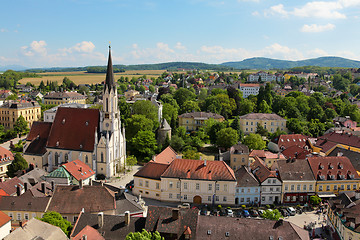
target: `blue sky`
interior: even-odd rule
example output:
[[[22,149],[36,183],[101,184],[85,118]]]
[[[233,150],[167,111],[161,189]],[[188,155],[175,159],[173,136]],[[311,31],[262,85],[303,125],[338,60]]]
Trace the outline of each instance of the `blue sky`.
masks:
[[[324,56],[337,56],[360,60],[360,0],[302,1],[286,0],[161,0],[13,0],[1,2],[0,35],[0,66],[11,65],[22,65],[28,67],[54,67],[100,65],[106,65],[108,41],[111,41],[114,64],[132,64],[155,63],[175,61],[196,61],[210,63],[220,63],[228,61],[238,61],[252,57],[267,57],[290,60],[296,60]]]

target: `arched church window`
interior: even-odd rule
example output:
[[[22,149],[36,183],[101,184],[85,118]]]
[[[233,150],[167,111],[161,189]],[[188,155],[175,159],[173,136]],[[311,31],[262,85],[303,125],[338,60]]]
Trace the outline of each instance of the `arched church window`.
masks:
[[[55,166],[58,166],[59,164],[59,155],[56,151],[55,156]]]
[[[88,163],[88,156],[86,154],[85,159],[85,163]]]
[[[106,100],[106,112],[108,112],[108,97]]]
[[[104,156],[102,151],[101,154],[101,162],[104,162]]]
[[[69,160],[67,152],[64,156],[65,163],[66,162],[68,162],[68,158]]]

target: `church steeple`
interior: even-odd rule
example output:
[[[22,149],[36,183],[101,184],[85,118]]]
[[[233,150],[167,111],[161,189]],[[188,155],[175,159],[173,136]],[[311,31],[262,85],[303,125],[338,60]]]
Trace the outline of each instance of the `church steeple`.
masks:
[[[111,47],[109,44],[109,53],[107,69],[105,84],[104,89],[104,93],[107,89],[109,93],[113,87],[116,91],[116,87],[114,79],[113,69],[111,53]]]

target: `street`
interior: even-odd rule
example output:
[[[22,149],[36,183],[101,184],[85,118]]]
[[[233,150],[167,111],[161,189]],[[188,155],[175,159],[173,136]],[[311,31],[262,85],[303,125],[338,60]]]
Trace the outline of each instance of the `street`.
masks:
[[[24,139],[26,139],[26,136],[22,136],[21,138],[15,138],[1,144],[0,145],[1,146],[8,150],[11,150],[9,149],[10,147],[10,141],[12,141],[14,145],[15,144],[19,142],[19,140]]]
[[[126,173],[125,175],[123,174],[118,178],[113,178],[108,182],[107,183],[114,186],[118,187],[122,186],[125,187],[127,183],[129,183],[132,179],[133,181],[133,176],[138,170],[142,168],[142,166],[138,165],[134,165],[136,166],[133,166],[131,171]]]

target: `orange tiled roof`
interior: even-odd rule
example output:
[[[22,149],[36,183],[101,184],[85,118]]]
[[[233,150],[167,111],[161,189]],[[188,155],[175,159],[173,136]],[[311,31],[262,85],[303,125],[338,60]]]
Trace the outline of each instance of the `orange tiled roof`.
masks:
[[[169,164],[177,157],[177,153],[170,147],[172,146],[169,146],[162,151],[162,152],[155,156],[153,161],[157,163],[165,164]]]
[[[75,160],[64,164],[61,166],[67,170],[76,180],[84,180],[94,175],[95,173],[88,165],[78,159]]]
[[[1,211],[0,212],[0,227],[2,227],[2,226],[10,221],[11,221],[11,219],[8,215]]]

